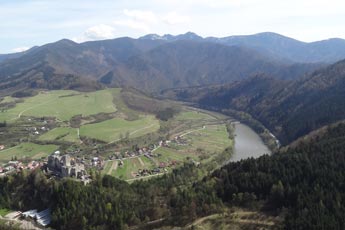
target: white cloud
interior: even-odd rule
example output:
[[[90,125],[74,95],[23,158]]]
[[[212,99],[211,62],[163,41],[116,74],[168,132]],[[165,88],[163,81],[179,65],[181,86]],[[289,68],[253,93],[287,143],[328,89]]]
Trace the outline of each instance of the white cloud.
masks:
[[[11,50],[16,53],[18,52],[22,52],[26,51],[30,49],[30,47],[18,47]]]
[[[135,30],[139,30],[145,32],[149,32],[150,30],[150,26],[148,24],[137,20],[128,19],[126,20],[118,20],[114,21],[114,24],[118,26],[127,27]]]
[[[156,15],[152,12],[151,11],[135,10],[130,10],[126,9],[123,11],[124,15],[125,15],[137,21],[139,21],[149,23],[157,23],[158,20]]]
[[[98,24],[100,25],[93,26],[87,29],[84,33],[84,37],[89,40],[96,40],[109,39],[114,37],[115,35],[115,29],[112,27],[108,25],[102,24]]]
[[[190,18],[188,16],[184,16],[179,14],[176,12],[171,12],[169,13],[165,16],[163,17],[163,21],[168,24],[171,25],[173,25],[185,23],[190,21]]]
[[[158,22],[159,24],[159,19],[156,14],[155,14],[151,11],[138,10],[136,9],[131,10],[125,9],[123,12],[124,18],[119,19],[114,21],[114,25],[118,26],[125,27],[135,30],[138,30],[146,33],[150,31],[152,26],[157,24]]]
[[[114,21],[114,25],[139,31],[146,33],[152,32],[153,28],[161,27],[165,24],[173,25],[185,23],[190,21],[190,18],[187,16],[181,15],[175,11],[166,13],[161,13],[157,14],[151,11],[149,11],[134,9],[132,10],[127,9],[123,10],[123,15],[124,16]]]

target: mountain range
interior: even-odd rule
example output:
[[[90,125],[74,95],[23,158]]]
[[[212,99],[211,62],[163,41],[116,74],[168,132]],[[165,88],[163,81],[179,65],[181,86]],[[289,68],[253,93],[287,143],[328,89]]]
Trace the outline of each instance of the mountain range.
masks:
[[[203,38],[193,33],[187,33],[179,36],[167,35],[161,36],[152,34],[136,39],[126,37],[110,40],[87,42],[79,44],[66,39],[39,47],[35,47],[25,52],[3,56],[0,65],[0,88],[2,96],[27,89],[62,89],[95,90],[105,86],[132,87],[148,92],[161,92],[167,97],[195,102],[202,106],[220,109],[233,109],[247,112],[266,126],[284,143],[288,143],[320,127],[345,118],[344,90],[345,86],[345,60],[330,65],[326,63],[344,58],[343,40],[333,39],[311,43],[305,43],[273,33],[264,33],[248,36],[235,36],[224,38]],[[300,62],[306,59],[309,63]]]
[[[87,82],[88,88],[100,83],[109,86],[131,86],[149,92],[154,92],[169,88],[196,86],[230,83],[263,73],[277,79],[296,79],[338,60],[345,58],[345,42],[340,39],[333,39],[312,43],[305,43],[273,33],[264,33],[247,36],[235,36],[223,38],[203,38],[191,32],[178,36],[168,35],[161,36],[152,34],[136,39],[126,37],[110,40],[86,42],[81,44],[65,39],[38,47],[33,48],[25,52],[0,56],[0,88],[10,92],[27,88],[79,88],[69,82],[65,84],[65,77],[74,78],[73,82]],[[51,85],[52,81],[60,82],[57,84]]]
[[[185,34],[176,36],[168,35],[160,36],[156,34],[150,34],[142,37],[139,39],[174,41],[184,39],[199,41],[204,41],[222,44],[229,46],[238,46],[250,48],[258,52],[275,59],[293,62],[312,63],[332,63],[345,58],[345,40],[343,39],[335,38],[313,42],[304,42],[275,33],[269,32],[265,32],[252,35],[245,35],[222,37],[223,38],[211,37],[204,38],[193,33],[189,32]]]

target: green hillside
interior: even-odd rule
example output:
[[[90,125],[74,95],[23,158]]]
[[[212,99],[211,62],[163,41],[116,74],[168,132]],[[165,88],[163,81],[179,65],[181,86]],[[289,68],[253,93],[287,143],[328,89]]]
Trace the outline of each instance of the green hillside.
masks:
[[[90,124],[81,126],[80,131],[80,135],[97,139],[107,142],[111,142],[125,138],[128,134],[128,137],[136,137],[140,136],[157,131],[159,128],[159,124],[158,120],[153,117],[155,116],[142,116],[138,119],[133,121],[128,121],[120,118],[116,118],[97,123]]]
[[[79,142],[80,140],[78,137],[78,132],[76,128],[64,127],[58,127],[44,134],[39,137],[39,140],[59,140],[71,142]]]
[[[42,117],[44,116],[49,117],[55,117],[62,121],[67,121],[76,115],[80,115],[87,116],[100,113],[110,113],[116,111],[116,107],[113,103],[113,93],[119,94],[120,89],[108,89],[87,93],[83,93],[75,91],[66,90],[52,91],[44,91],[33,97],[25,98],[23,103],[17,103],[15,107],[4,111],[0,112],[0,121],[13,122],[23,116]],[[6,98],[7,101],[11,99]]]
[[[52,153],[54,151],[58,149],[58,146],[54,145],[40,145],[32,143],[24,143],[19,145],[12,148],[7,149],[0,151],[0,163],[5,163],[15,157],[15,158],[19,160],[23,158],[39,159],[43,157],[45,157]]]

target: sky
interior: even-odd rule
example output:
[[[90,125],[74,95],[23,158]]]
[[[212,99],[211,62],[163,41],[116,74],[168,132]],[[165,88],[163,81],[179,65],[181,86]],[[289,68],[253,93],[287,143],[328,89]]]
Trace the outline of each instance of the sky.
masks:
[[[263,32],[274,32],[300,40],[308,42],[337,37],[345,39],[345,0],[221,0],[74,0],[0,0],[0,53],[10,53],[23,51],[33,46],[49,43],[65,38],[79,42],[108,39],[126,36],[136,38],[153,32],[160,35],[169,34],[181,34],[190,31],[204,37],[212,36],[221,37],[236,35],[245,35]]]

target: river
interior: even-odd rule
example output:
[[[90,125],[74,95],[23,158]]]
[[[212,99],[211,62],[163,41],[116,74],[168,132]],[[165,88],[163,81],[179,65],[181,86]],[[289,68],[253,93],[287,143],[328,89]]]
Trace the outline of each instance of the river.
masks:
[[[234,153],[231,159],[230,158],[230,162],[237,161],[248,158],[252,157],[256,158],[262,155],[267,154],[271,154],[271,152],[268,148],[263,142],[259,135],[253,131],[250,127],[241,123],[236,123],[235,126],[235,140]]]

